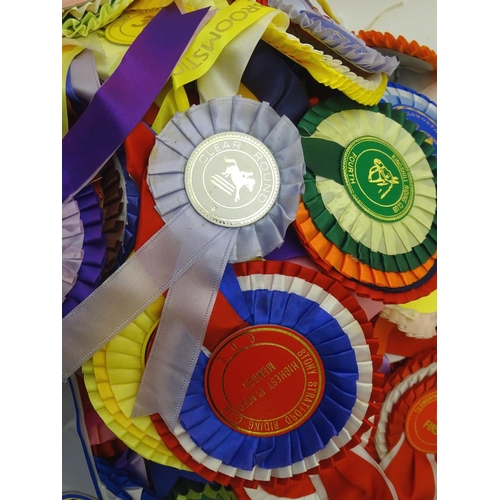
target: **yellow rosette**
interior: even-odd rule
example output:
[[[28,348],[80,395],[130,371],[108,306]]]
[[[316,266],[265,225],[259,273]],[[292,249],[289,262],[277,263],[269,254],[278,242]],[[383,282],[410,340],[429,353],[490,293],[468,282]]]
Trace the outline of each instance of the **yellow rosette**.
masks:
[[[83,365],[82,370],[86,387],[92,404],[99,415],[110,430],[130,448],[143,457],[154,462],[183,470],[190,470],[168,449],[159,435],[149,416],[131,417],[132,411],[144,370],[147,345],[158,324],[165,298],[161,295],[156,301]]]
[[[295,36],[287,32],[285,27],[270,23],[262,38],[271,45],[307,70],[316,81],[330,88],[339,90],[359,104],[372,105],[379,102],[384,93],[389,79],[385,73],[373,73],[365,78],[356,74],[348,67],[343,64],[341,60],[333,58],[332,56],[314,48],[310,45],[302,42]]]

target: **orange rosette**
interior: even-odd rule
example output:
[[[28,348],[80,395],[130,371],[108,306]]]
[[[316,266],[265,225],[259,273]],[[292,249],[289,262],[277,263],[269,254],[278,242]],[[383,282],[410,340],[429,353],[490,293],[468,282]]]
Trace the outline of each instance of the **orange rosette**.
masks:
[[[425,263],[409,271],[395,272],[379,270],[364,263],[344,252],[333,243],[325,238],[321,232],[317,229],[312,219],[303,202],[301,202],[297,214],[296,224],[300,232],[302,241],[309,247],[313,248],[319,256],[323,258],[326,263],[348,277],[370,285],[376,285],[381,287],[394,288],[398,288],[412,285],[425,277],[432,268],[436,259],[437,254],[432,255]]]
[[[376,431],[371,435],[369,447],[376,451],[381,467],[394,486],[400,500],[434,499],[436,492],[437,451],[437,349],[429,349],[419,353],[402,364],[389,376],[384,386],[385,398],[379,414],[375,419]]]
[[[429,70],[437,70],[437,53],[425,45],[421,45],[414,40],[409,43],[401,34],[396,38],[391,34],[387,32],[383,33],[376,31],[368,31],[360,30],[357,35],[360,38],[365,42],[368,47],[383,49],[388,49],[400,54],[404,54],[424,62],[430,66]]]
[[[437,277],[435,271],[436,266],[435,257],[432,258],[431,266],[422,280],[416,282],[417,287],[409,289],[399,288],[385,288],[372,286],[348,277],[337,269],[333,264],[340,256],[340,267],[345,266],[344,262],[348,263],[346,255],[325,238],[319,230],[317,230],[304,204],[300,202],[294,225],[298,236],[314,263],[328,275],[334,278],[347,288],[361,297],[368,298],[388,304],[396,304],[410,302],[426,296],[437,289]],[[354,268],[350,267],[351,273],[355,272]],[[375,271],[369,267],[370,272]]]

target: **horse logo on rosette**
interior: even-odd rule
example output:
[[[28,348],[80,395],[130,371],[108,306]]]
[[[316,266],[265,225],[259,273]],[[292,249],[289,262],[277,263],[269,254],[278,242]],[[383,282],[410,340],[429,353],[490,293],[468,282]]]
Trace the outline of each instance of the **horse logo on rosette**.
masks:
[[[368,180],[370,183],[374,183],[378,186],[388,186],[387,190],[385,190],[381,196],[381,200],[387,195],[394,185],[399,184],[399,178],[391,173],[391,172],[383,163],[380,159],[376,158],[374,160],[374,165],[370,169],[368,175]],[[380,193],[382,190],[381,188],[378,192]]]
[[[252,193],[256,182],[256,181],[253,177],[253,172],[241,171],[235,159],[224,156],[224,162],[229,164],[221,174],[222,175],[216,174],[212,175],[211,182],[229,195],[234,195],[234,202],[238,202],[240,199],[240,191],[242,187],[246,187]],[[227,178],[231,179],[232,183],[228,182]]]

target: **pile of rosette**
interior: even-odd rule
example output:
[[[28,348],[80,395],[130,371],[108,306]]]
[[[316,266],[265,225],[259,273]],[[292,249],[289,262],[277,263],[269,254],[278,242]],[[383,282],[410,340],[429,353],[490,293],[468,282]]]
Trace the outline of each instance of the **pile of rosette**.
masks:
[[[397,51],[386,53],[342,25],[325,1],[314,7],[308,0],[183,1],[183,10],[168,0],[63,2],[63,338],[63,382],[71,383],[75,413],[73,434],[79,436],[93,486],[86,492],[77,474],[64,482],[63,498],[220,499],[348,499],[385,500],[434,498],[435,456],[413,436],[420,424],[438,432],[419,416],[421,405],[430,416],[436,392],[435,351],[412,346],[406,359],[388,364],[381,322],[396,325],[416,342],[435,336],[435,316],[413,311],[413,304],[435,292],[437,280],[436,105],[422,93],[389,81],[401,63]]]

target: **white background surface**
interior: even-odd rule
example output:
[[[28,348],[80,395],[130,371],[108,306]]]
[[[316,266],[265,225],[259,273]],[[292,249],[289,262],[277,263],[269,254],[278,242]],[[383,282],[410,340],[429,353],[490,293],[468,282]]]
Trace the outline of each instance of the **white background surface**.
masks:
[[[388,32],[396,38],[401,35],[409,42],[416,40],[420,46],[424,45],[437,52],[437,0],[404,0],[398,2],[394,0],[327,0],[333,12],[346,28],[357,33],[361,30],[370,31]]]

